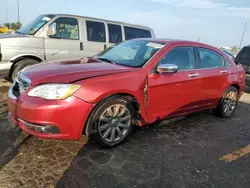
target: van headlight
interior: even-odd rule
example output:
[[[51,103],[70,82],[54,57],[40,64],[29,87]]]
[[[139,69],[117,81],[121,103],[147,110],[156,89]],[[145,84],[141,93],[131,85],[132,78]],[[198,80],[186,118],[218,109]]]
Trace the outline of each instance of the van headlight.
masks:
[[[48,100],[56,100],[65,99],[69,97],[75,93],[80,87],[80,85],[70,84],[43,84],[45,85],[40,85],[32,89],[28,92],[28,96],[35,97],[39,97]]]

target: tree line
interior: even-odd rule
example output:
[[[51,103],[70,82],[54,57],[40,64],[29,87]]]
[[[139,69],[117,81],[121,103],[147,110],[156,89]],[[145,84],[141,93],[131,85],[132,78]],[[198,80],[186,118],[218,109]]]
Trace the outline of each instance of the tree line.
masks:
[[[12,30],[16,31],[20,29],[22,25],[20,22],[14,22],[10,23],[5,23],[2,25],[0,25],[0,28],[8,28],[8,30]]]

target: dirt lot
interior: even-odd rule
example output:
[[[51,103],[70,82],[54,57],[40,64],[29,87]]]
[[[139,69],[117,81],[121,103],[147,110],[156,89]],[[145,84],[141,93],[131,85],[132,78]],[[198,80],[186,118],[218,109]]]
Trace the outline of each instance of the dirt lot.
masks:
[[[8,87],[8,83],[4,83],[0,79],[0,188],[31,187],[85,187],[159,187],[194,188],[227,187],[248,188],[250,185],[250,157],[248,154],[250,151],[250,99],[250,91],[248,88],[242,98],[235,115],[230,119],[219,119],[208,113],[203,113],[195,115],[173,122],[167,121],[139,129],[135,133],[127,142],[118,147],[111,149],[100,149],[96,146],[87,142],[87,138],[83,136],[81,140],[77,142],[73,141],[56,141],[42,140],[29,136],[17,129],[11,127],[7,120],[7,113],[6,98]]]

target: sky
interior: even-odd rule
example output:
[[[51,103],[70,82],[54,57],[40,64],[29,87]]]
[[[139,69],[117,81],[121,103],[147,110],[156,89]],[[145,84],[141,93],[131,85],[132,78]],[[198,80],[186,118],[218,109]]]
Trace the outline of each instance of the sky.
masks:
[[[135,24],[144,25],[150,27],[155,31],[156,37],[163,38],[169,38],[189,40],[195,41],[199,40],[202,42],[219,47],[224,46],[231,46],[235,45],[239,46],[245,23],[249,22],[246,29],[243,45],[250,45],[250,0],[124,0],[51,0],[20,0],[20,19],[21,23],[26,24],[40,14],[51,13],[63,13],[94,17],[126,22]],[[17,21],[17,0],[0,0],[0,24]]]

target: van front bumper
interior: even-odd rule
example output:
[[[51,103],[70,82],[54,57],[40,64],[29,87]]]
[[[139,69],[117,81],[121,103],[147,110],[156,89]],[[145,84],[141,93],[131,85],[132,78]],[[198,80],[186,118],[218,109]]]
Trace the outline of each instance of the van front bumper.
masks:
[[[13,64],[9,61],[0,61],[0,78],[7,77],[9,75],[9,71],[12,65]]]

